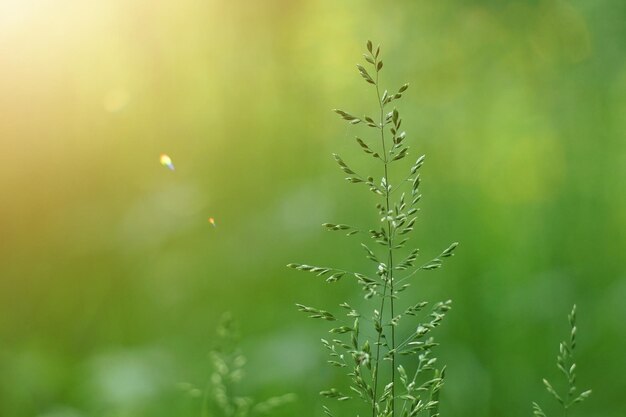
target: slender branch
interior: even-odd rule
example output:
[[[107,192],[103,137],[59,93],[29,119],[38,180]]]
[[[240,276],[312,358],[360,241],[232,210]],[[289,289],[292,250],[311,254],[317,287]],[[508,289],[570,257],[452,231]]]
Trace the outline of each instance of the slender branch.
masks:
[[[380,349],[381,343],[382,329],[378,334],[377,338],[376,347],[376,358],[373,373],[373,386],[372,409],[372,417],[376,417],[377,392],[379,367],[380,357]],[[385,303],[387,286],[387,279],[384,282],[382,297],[381,302],[380,312],[381,320],[384,311],[384,307]]]
[[[390,184],[388,170],[388,166],[390,162],[387,154],[385,140],[385,131],[384,104],[380,96],[379,81],[379,71],[377,68],[376,77],[376,92],[380,110],[380,121],[381,141],[384,158],[384,166],[385,202],[386,213],[390,211]],[[388,250],[388,260],[387,277],[389,284],[391,294],[394,295],[393,268],[393,236],[391,220],[387,219],[387,224],[388,238],[387,242]],[[395,326],[391,326],[391,347],[392,351],[391,360],[391,373],[392,393],[391,395],[392,401],[391,405],[392,417],[395,417]],[[392,320],[394,316],[394,299],[392,295],[390,299],[390,311]]]
[[[399,184],[397,187],[390,191],[392,192],[388,193],[391,195],[399,189],[400,189],[402,185],[403,185],[411,179],[414,175],[415,174],[410,174],[404,178]]]
[[[382,147],[382,153],[384,157],[382,160],[384,164],[385,188],[384,192],[386,204],[386,212],[389,212],[388,178],[387,180],[388,172],[387,166],[388,160],[384,138],[384,118],[382,103],[380,98],[379,85],[379,73],[377,70],[375,85],[377,98],[380,108],[380,124]],[[376,348],[376,358],[374,370],[372,409],[372,417],[376,417],[377,392],[380,356],[381,338],[383,332],[381,329],[378,333]],[[388,282],[391,283],[390,293],[393,294],[392,282],[389,275],[393,267],[388,259],[387,277],[384,281],[380,312],[380,319],[383,320],[384,307],[385,303],[387,286]],[[388,220],[388,234],[390,240],[391,238],[391,226]],[[390,298],[392,312],[390,317],[393,317],[393,299]],[[394,343],[394,336],[392,327],[392,347]],[[378,61],[376,57],[375,67]]]

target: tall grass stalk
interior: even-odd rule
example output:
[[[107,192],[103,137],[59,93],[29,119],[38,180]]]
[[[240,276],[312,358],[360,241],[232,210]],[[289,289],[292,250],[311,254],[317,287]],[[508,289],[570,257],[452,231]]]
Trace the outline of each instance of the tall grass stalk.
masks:
[[[429,305],[427,301],[415,302],[412,295],[405,296],[408,300],[399,298],[418,272],[437,269],[443,265],[443,260],[452,256],[458,244],[454,242],[438,255],[427,262],[418,265],[419,249],[409,247],[411,234],[416,224],[421,180],[419,172],[425,160],[425,155],[418,156],[412,164],[406,166],[406,175],[392,184],[390,176],[392,166],[403,163],[409,155],[409,146],[405,144],[406,134],[401,128],[402,122],[399,110],[391,106],[408,90],[408,84],[404,84],[394,93],[382,89],[380,76],[383,65],[379,47],[374,49],[372,42],[368,41],[365,59],[371,70],[357,64],[361,78],[375,90],[377,120],[369,116],[356,116],[341,109],[334,112],[351,125],[364,125],[373,133],[374,139],[355,138],[358,147],[376,161],[378,174],[363,175],[356,172],[337,154],[332,155],[350,184],[365,185],[377,198],[376,208],[381,222],[368,231],[347,224],[323,223],[326,230],[342,232],[349,236],[369,236],[369,241],[361,242],[366,258],[375,264],[365,272],[295,263],[289,264],[290,268],[314,274],[332,284],[347,276],[351,276],[364,292],[365,303],[370,309],[368,313],[362,312],[345,302],[340,304],[349,322],[334,313],[319,308],[297,304],[298,309],[311,317],[341,324],[330,329],[330,333],[337,336],[333,340],[322,339],[322,343],[329,355],[328,363],[334,367],[346,369],[350,384],[348,394],[333,388],[322,391],[320,395],[340,401],[356,399],[369,408],[372,417],[415,417],[425,415],[432,417],[439,416],[439,391],[443,385],[445,368],[436,366],[436,358],[431,355],[436,344],[430,332],[439,325],[450,308],[450,301],[435,303],[423,319],[417,319]],[[410,366],[416,368],[412,376],[398,361],[399,355],[411,359]],[[396,331],[414,327],[407,339],[396,341]],[[368,337],[361,332],[361,321],[374,331],[374,337]],[[381,246],[381,250],[374,250],[369,247],[371,241]],[[384,361],[388,361],[388,372],[383,374]],[[332,417],[332,411],[325,406],[325,414]],[[410,323],[402,319],[414,316]],[[399,306],[405,310],[397,315]],[[371,305],[377,298],[379,303]]]

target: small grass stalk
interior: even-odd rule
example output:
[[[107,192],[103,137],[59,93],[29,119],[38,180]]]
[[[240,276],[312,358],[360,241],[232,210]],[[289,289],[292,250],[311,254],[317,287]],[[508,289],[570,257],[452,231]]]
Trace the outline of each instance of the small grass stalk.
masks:
[[[576,385],[576,364],[574,360],[574,354],[576,346],[576,336],[577,332],[576,319],[576,305],[574,305],[571,312],[568,316],[568,320],[570,325],[570,331],[569,340],[561,342],[559,346],[559,352],[557,356],[557,367],[564,376],[567,382],[567,390],[563,393],[559,394],[547,379],[543,379],[544,386],[551,395],[561,406],[563,411],[563,415],[567,417],[569,409],[575,404],[582,402],[590,396],[592,391],[588,389],[578,394],[578,389]],[[540,406],[534,402],[533,405],[533,415],[536,417],[546,417],[546,415]]]

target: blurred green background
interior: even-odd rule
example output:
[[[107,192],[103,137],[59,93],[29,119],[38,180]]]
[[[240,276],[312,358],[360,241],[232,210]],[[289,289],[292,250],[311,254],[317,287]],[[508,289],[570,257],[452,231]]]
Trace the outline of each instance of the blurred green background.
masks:
[[[416,237],[424,258],[459,240],[457,254],[443,269],[415,279],[409,299],[454,299],[454,308],[438,332],[440,360],[449,367],[441,412],[449,416],[529,416],[533,399],[555,414],[540,378],[559,380],[554,364],[558,343],[568,333],[566,315],[574,301],[579,305],[579,382],[595,390],[591,399],[571,415],[626,416],[626,262],[626,2],[615,0],[328,1],[122,0],[1,0],[0,17],[0,417],[200,416],[200,402],[176,388],[181,381],[203,384],[210,372],[207,352],[213,345],[216,320],[226,310],[239,320],[249,371],[241,390],[257,398],[294,391],[300,399],[273,416],[322,416],[318,392],[341,378],[328,367],[319,341],[327,327],[307,320],[293,308],[295,301],[331,309],[342,301],[361,304],[361,291],[346,280],[334,286],[285,268],[288,261],[365,268],[358,239],[342,239],[318,226],[324,221],[375,224],[374,195],[344,182],[329,154],[336,151],[362,169],[372,160],[361,157],[352,137],[365,128],[347,127],[330,109],[338,107],[358,114],[371,113],[376,106],[371,88],[361,80],[355,68],[368,38],[383,45],[383,83],[393,90],[406,81],[412,85],[400,105],[412,151],[429,155],[423,170],[423,204]],[[171,155],[177,171],[171,172],[157,163],[161,152]]]

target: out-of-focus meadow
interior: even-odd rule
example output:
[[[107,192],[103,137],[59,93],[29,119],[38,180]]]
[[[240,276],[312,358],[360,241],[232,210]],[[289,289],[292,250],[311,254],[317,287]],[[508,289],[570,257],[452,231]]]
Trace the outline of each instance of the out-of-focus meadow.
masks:
[[[241,390],[257,398],[295,391],[298,401],[275,412],[274,416],[321,416],[319,394],[335,377],[318,342],[324,330],[295,311],[295,301],[330,308],[345,300],[358,303],[361,291],[346,281],[333,286],[284,268],[288,261],[357,266],[363,256],[357,240],[341,239],[318,226],[325,221],[369,224],[376,221],[373,196],[344,182],[329,154],[336,151],[351,160],[359,153],[352,137],[363,129],[349,128],[329,110],[339,107],[361,115],[375,108],[374,94],[355,69],[368,38],[383,46],[383,83],[394,89],[406,81],[412,85],[400,105],[413,152],[426,152],[418,242],[426,257],[456,240],[462,244],[446,267],[414,282],[412,298],[454,299],[454,308],[438,332],[440,360],[448,364],[448,380],[441,399],[443,416],[530,416],[532,399],[551,404],[540,378],[558,379],[554,361],[559,341],[568,333],[566,315],[574,301],[579,305],[579,377],[581,388],[593,387],[594,394],[578,415],[625,416],[626,359],[626,2],[616,0],[332,1],[118,0],[76,1],[1,0],[0,7],[0,416],[79,417],[200,416],[200,401],[179,389],[180,381],[203,385],[210,372],[207,352],[213,345],[216,320],[226,310],[239,320],[249,371]],[[158,163],[162,151],[170,155],[177,169],[171,172]]]

